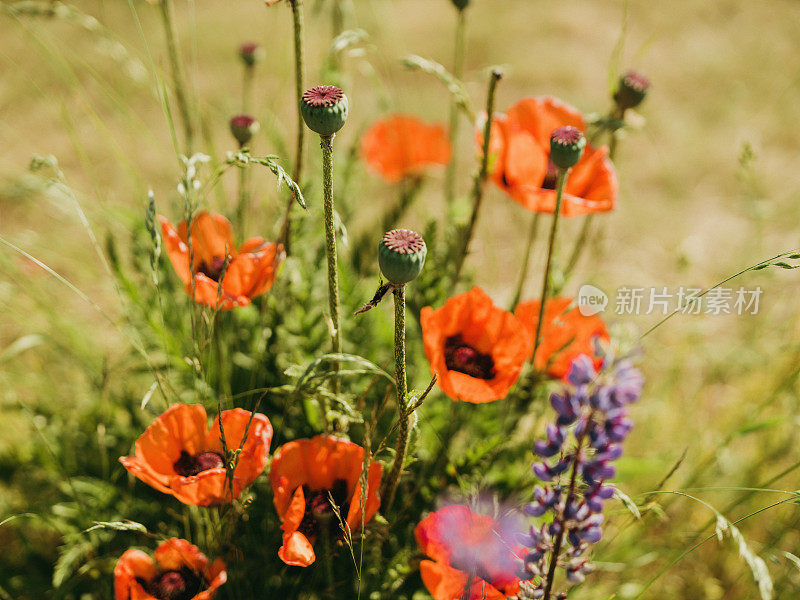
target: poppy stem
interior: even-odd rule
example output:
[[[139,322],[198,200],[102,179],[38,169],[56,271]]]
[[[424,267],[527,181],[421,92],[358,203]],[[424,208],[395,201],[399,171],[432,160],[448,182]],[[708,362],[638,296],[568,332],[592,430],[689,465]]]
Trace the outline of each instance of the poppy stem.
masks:
[[[252,92],[254,77],[254,66],[247,64],[244,67],[242,98],[242,114],[249,114],[249,107],[251,103]]]
[[[328,273],[329,305],[332,331],[331,332],[331,340],[332,352],[337,354],[342,352],[342,339],[339,296],[336,239],[334,216],[333,180],[333,135],[329,136],[320,136],[323,162],[324,214],[326,237],[326,248]],[[338,380],[334,380],[334,392],[338,391]],[[338,370],[338,362],[335,362],[335,369]]]
[[[449,137],[451,148],[451,157],[446,170],[445,190],[448,215],[452,215],[455,198],[455,185],[457,162],[457,148],[456,139],[458,135],[459,123],[459,105],[451,98],[449,117]],[[465,42],[466,16],[464,9],[459,9],[456,28],[454,53],[453,76],[460,81],[463,74],[463,68],[466,46]]]
[[[239,168],[238,195],[238,202],[236,212],[235,220],[237,231],[241,232],[244,224],[244,214],[249,203],[248,182],[248,167]],[[244,148],[244,144],[240,144],[239,147],[240,153]]]
[[[189,104],[186,94],[187,87],[177,44],[177,33],[173,13],[173,5],[172,0],[164,0],[160,2],[162,19],[164,26],[168,53],[172,75],[175,95],[184,128],[185,146],[185,152],[187,156],[191,156],[193,152],[194,132]]]
[[[529,261],[537,235],[540,213],[536,212],[533,215],[529,231],[523,262],[514,296],[509,311],[513,312],[521,298],[528,271]]]
[[[293,18],[295,66],[295,90],[296,96],[295,101],[297,109],[297,131],[295,161],[291,179],[299,184],[302,174],[303,162],[304,132],[305,126],[300,106],[304,89],[304,23],[303,0],[288,0],[291,6]],[[285,249],[288,255],[290,248],[291,224],[291,210],[295,200],[293,194],[287,201],[284,219],[280,239]]]
[[[405,320],[405,284],[394,286],[395,330],[394,350],[395,362],[395,374],[398,409],[400,413],[398,435],[395,458],[382,495],[382,505],[387,512],[392,505],[401,474],[407,448],[409,435],[409,413],[407,403],[408,392],[407,387],[405,340],[406,333]]]
[[[495,97],[495,92],[498,81],[502,78],[502,71],[498,68],[494,68],[491,73],[487,95],[486,109],[487,115],[483,133],[483,154],[481,159],[480,168],[474,179],[472,192],[473,208],[469,223],[464,231],[463,239],[459,254],[456,258],[456,267],[453,283],[454,287],[459,281],[464,262],[469,251],[469,247],[477,220],[484,193],[485,183],[488,176],[489,149],[492,123],[494,117],[493,112]]]
[[[550,275],[557,231],[561,209],[563,193],[568,175],[568,170],[559,168],[557,173],[556,192],[556,201],[548,245],[548,249],[541,293],[539,311],[536,329],[533,354],[531,358],[531,364],[535,364],[536,354],[541,342],[541,333],[546,301],[549,291]]]

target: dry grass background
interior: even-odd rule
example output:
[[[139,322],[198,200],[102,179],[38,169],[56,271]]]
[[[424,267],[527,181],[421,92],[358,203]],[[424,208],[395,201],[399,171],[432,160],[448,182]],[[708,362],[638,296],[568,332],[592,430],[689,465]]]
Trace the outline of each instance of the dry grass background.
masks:
[[[568,292],[586,279],[610,292],[622,286],[708,286],[746,266],[800,245],[800,126],[800,4],[792,0],[628,2],[623,51],[614,59],[624,24],[622,1],[474,0],[470,9],[465,80],[476,105],[482,102],[486,66],[505,65],[496,103],[501,110],[525,95],[553,94],[588,112],[608,110],[608,69],[635,67],[650,75],[654,89],[642,109],[644,127],[623,139],[618,158],[621,192],[617,211],[600,217],[604,232]],[[32,154],[54,154],[97,231],[123,235],[127,223],[143,214],[146,188],[153,187],[165,207],[173,196],[176,166],[168,131],[146,67],[149,52],[158,66],[167,68],[157,11],[143,2],[134,3],[150,44],[145,49],[126,1],[75,2],[75,6],[98,18],[129,55],[110,56],[101,38],[69,23],[0,16],[0,234],[63,274],[114,315],[120,312],[118,300],[69,202],[41,193],[26,169]],[[798,461],[800,336],[797,300],[800,289],[796,271],[751,272],[734,284],[765,289],[758,316],[678,316],[644,340],[647,389],[622,467],[621,485],[631,496],[652,490],[685,451],[687,456],[667,487],[765,487],[789,490],[799,488],[797,470],[766,486],[771,478]],[[0,251],[0,404],[3,417],[0,452],[17,453],[36,433],[35,403],[54,402],[69,410],[87,401],[89,382],[70,367],[71,359],[100,365],[119,359],[127,342],[70,291],[4,247]],[[267,48],[267,60],[258,68],[255,111],[266,131],[254,145],[256,152],[286,154],[270,136],[270,130],[290,138],[294,131],[290,12],[284,5],[267,9],[257,0],[178,2],[182,45],[191,62],[188,71],[218,153],[230,148],[226,120],[239,109],[241,74],[235,51],[241,41],[258,40]],[[353,143],[358,131],[390,107],[434,121],[446,121],[446,94],[438,81],[404,70],[397,59],[410,52],[450,65],[454,15],[447,0],[355,0],[348,27],[361,27],[371,34],[365,57],[346,58],[352,110],[340,147]],[[635,597],[645,581],[686,547],[711,513],[687,499],[668,498],[666,512],[616,534],[613,528],[598,551],[601,571],[580,594],[581,598]],[[470,264],[477,282],[504,304],[510,298],[527,230],[527,213],[490,187]],[[745,599],[757,597],[752,580],[733,543],[710,542],[673,568],[644,595],[649,598]],[[800,574],[779,552],[800,548],[798,506],[789,504],[742,523],[741,528],[754,550],[765,555],[786,600],[793,598]],[[309,2],[309,83],[314,83],[331,34],[324,2]],[[276,232],[282,201],[267,181],[261,181],[259,207],[251,213],[250,230]],[[364,223],[391,191],[373,177],[362,175],[346,203],[363,207]],[[3,358],[3,349],[30,333],[75,343]],[[466,192],[473,163],[472,132],[462,126],[460,189]],[[653,315],[615,319],[611,322],[629,336],[637,336],[658,319]],[[774,502],[775,494],[760,493],[725,515],[732,520]],[[439,173],[423,195],[421,214],[441,211]],[[709,489],[694,493],[720,509],[744,492]],[[0,489],[0,516],[6,504],[20,489]],[[566,225],[562,241],[577,231],[578,221]],[[224,181],[232,203],[233,180]],[[370,63],[384,87],[368,73]]]

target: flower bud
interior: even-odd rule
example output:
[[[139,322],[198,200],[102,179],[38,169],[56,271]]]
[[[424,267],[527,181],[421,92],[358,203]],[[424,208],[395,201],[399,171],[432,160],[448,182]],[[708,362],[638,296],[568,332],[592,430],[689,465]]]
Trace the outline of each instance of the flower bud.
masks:
[[[264,49],[256,42],[247,42],[240,45],[239,50],[239,56],[246,66],[251,67],[264,59],[265,55]]]
[[[463,10],[470,4],[470,0],[451,0],[454,6],[459,10]]]
[[[259,122],[249,115],[235,115],[230,121],[230,129],[233,136],[242,146],[246,145],[258,131],[260,127]]]
[[[427,249],[423,238],[416,232],[406,229],[396,229],[386,233],[379,244],[378,255],[380,269],[384,277],[391,283],[401,285],[414,280],[420,273],[424,265]]]
[[[636,71],[631,70],[622,75],[619,81],[618,88],[614,95],[614,100],[619,108],[623,111],[629,108],[633,108],[639,105],[646,97],[650,84],[649,79],[644,75]]]
[[[333,135],[343,127],[348,115],[349,106],[347,97],[340,88],[330,85],[321,85],[310,89],[303,93],[301,103],[301,112],[306,125],[313,131],[322,136],[328,137]]]
[[[580,159],[586,144],[586,139],[580,129],[570,126],[565,126],[559,128],[552,132],[550,140],[550,160],[560,169],[568,169],[575,165]]]

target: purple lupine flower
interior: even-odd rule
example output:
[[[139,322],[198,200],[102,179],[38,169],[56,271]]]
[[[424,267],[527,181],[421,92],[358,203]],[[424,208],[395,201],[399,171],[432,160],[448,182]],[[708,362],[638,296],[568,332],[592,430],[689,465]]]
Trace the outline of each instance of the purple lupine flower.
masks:
[[[602,539],[603,503],[615,495],[614,488],[605,483],[617,474],[613,463],[623,455],[622,443],[634,426],[626,407],[640,398],[644,381],[640,372],[626,359],[615,361],[607,357],[599,374],[588,357],[582,356],[574,360],[568,375],[569,386],[550,396],[550,403],[556,413],[555,422],[547,425],[545,439],[534,442],[534,451],[542,460],[561,455],[558,461],[539,460],[531,467],[537,478],[546,483],[557,479],[557,484],[534,487],[533,500],[523,508],[528,516],[536,518],[552,515],[546,522],[520,538],[520,542],[531,551],[521,560],[520,576],[523,580],[518,600],[532,600],[541,598],[553,565],[564,569],[569,582],[581,582],[594,568],[584,556],[589,547]],[[564,540],[569,542],[568,547],[561,547]],[[569,470],[571,475],[561,478]]]

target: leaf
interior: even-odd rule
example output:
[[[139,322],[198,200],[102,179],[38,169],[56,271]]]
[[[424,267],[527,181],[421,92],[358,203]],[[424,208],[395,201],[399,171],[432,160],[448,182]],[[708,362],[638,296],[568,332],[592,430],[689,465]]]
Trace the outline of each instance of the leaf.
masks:
[[[65,546],[66,549],[62,551],[54,567],[52,582],[55,588],[60,587],[73,573],[82,563],[90,546],[86,544],[79,544],[71,546]]]
[[[634,501],[626,494],[618,488],[614,488],[614,495],[631,513],[636,519],[641,519],[641,514],[638,507]]]
[[[0,364],[11,359],[27,350],[40,345],[44,343],[44,338],[37,334],[28,334],[20,337],[5,348],[0,354]]]
[[[785,551],[782,554],[791,562],[793,563],[795,567],[797,567],[799,571],[800,569],[800,558],[799,558],[795,555],[789,552]]]
[[[143,397],[141,404],[141,410],[144,410],[151,398],[158,385],[158,382],[153,382],[153,383]]]

